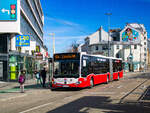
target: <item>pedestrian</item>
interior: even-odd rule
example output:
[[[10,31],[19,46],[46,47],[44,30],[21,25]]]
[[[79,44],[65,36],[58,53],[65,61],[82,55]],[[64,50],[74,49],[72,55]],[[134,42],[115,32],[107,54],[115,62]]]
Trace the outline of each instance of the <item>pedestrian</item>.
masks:
[[[42,69],[41,74],[43,82],[42,81],[43,85],[42,83],[43,87],[45,87],[46,77],[46,71],[44,67],[43,70]]]
[[[37,86],[39,83],[39,81],[41,85],[42,83],[39,71],[35,71],[35,73],[34,71],[35,77],[37,81]]]
[[[24,93],[24,85],[26,78],[25,74],[25,70],[21,70],[21,73],[19,77],[18,82],[20,83],[20,87],[21,93]]]

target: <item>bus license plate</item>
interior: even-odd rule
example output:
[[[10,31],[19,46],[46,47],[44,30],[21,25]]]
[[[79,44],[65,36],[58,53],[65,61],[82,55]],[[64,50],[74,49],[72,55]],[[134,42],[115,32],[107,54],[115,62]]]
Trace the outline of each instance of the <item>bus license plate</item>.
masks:
[[[63,85],[63,87],[70,87],[67,85]]]

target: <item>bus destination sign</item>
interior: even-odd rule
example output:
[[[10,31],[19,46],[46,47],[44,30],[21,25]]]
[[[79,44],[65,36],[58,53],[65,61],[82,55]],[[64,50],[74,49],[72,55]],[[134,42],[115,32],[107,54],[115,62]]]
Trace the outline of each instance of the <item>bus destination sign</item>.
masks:
[[[75,60],[79,59],[79,54],[77,53],[67,53],[65,54],[55,54],[54,56],[54,60],[59,60],[72,59],[77,59]]]

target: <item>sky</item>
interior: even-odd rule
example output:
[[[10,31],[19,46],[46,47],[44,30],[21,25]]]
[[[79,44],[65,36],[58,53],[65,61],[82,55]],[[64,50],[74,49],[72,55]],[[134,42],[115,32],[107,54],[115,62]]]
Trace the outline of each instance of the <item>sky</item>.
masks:
[[[126,23],[135,23],[144,24],[145,27],[148,33],[148,37],[150,37],[150,12],[149,14],[150,8],[150,0],[41,0],[41,4],[43,9],[44,15],[44,42],[47,47],[51,57],[53,52],[52,48],[53,40],[52,35],[48,35],[51,33],[55,33],[55,52],[58,53],[65,52],[70,46],[73,42],[82,43],[84,43],[84,39],[89,35],[95,32],[102,26],[105,31],[108,31],[108,17],[105,13],[111,13],[110,20],[110,29],[120,28],[122,29],[125,27]]]

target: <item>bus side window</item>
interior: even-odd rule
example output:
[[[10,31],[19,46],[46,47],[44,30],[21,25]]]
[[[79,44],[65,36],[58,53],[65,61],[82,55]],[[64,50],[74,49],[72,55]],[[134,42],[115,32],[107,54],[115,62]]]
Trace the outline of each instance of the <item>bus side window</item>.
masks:
[[[89,73],[89,67],[90,65],[89,60],[83,60],[82,63],[82,72],[81,70],[82,77],[86,77]]]
[[[86,67],[86,60],[83,60],[83,67]]]

